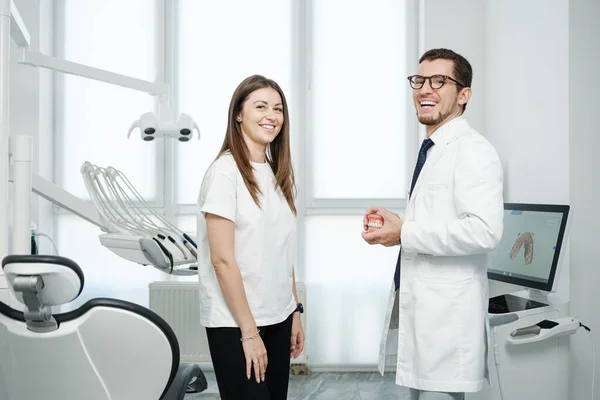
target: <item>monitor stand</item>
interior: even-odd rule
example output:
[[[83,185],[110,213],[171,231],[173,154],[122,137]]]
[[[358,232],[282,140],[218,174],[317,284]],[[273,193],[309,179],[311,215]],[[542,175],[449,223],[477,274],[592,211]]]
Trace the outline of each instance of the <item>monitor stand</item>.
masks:
[[[549,304],[550,302],[548,298],[548,292],[546,292],[536,289],[527,288],[528,293],[528,297],[529,299],[538,301]]]
[[[546,295],[538,290],[530,290],[529,293],[530,298],[521,297],[510,294],[506,294],[490,298],[488,312],[491,314],[500,314],[523,311],[535,308],[545,307],[550,304]]]

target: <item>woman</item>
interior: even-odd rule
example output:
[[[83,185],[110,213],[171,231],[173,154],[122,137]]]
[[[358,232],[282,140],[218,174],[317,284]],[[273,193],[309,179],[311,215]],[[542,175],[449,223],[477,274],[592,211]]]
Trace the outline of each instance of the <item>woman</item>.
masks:
[[[295,182],[291,159],[288,109],[284,94],[277,83],[262,76],[254,75],[242,81],[233,94],[229,107],[227,131],[220,153],[205,174],[198,201],[198,267],[200,287],[200,306],[201,322],[206,328],[209,347],[221,398],[225,400],[256,399],[287,399],[290,357],[296,358],[303,350],[304,335],[300,320],[302,307],[297,298],[293,265],[296,247],[296,231]]]

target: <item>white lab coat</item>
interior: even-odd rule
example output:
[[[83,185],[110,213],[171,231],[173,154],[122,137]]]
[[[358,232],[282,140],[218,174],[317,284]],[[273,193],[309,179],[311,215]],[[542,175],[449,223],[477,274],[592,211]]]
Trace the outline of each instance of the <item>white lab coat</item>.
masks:
[[[489,142],[472,128],[462,116],[440,127],[431,137],[434,142],[406,208],[405,221],[401,235],[402,251],[400,287],[397,293],[391,288],[380,351],[379,370],[383,374],[385,365],[396,364],[396,384],[422,390],[446,392],[473,392],[481,390],[488,376],[487,359],[488,328],[487,309],[488,304],[487,253],[496,247],[501,238],[503,227],[503,173],[498,155]]]

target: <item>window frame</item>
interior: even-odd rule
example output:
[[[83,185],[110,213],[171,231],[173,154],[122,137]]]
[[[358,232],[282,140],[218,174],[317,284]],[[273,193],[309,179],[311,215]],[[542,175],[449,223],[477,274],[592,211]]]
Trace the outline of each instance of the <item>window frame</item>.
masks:
[[[62,134],[65,124],[63,117],[66,106],[64,90],[66,75],[61,73],[54,74],[53,113],[53,180],[59,187],[65,187],[62,178],[64,171],[64,165],[62,161],[65,157],[64,149],[65,139]],[[167,177],[173,174],[165,169],[168,165],[169,158],[165,148],[169,141],[163,140],[152,143],[155,147],[156,173],[154,177],[156,181],[156,200],[146,202],[159,213],[165,213],[169,210],[168,203],[170,198],[166,187]],[[171,0],[155,0],[157,7],[155,15],[159,27],[157,31],[157,40],[155,44],[155,60],[157,64],[158,80],[164,80],[165,68],[163,64],[165,49],[165,36],[166,32],[164,28],[165,18],[160,18],[160,15],[164,15],[165,3]],[[65,36],[65,24],[66,6],[65,1],[56,0],[53,14],[54,34],[53,42],[54,48],[54,56],[61,59],[65,59],[64,41],[62,40]],[[58,216],[71,213],[55,205],[53,209],[54,234],[57,235]],[[154,109],[158,104],[158,97],[154,103]],[[137,117],[132,114],[132,121]]]
[[[291,112],[294,117],[294,133],[292,137],[292,153],[298,189],[297,205],[299,250],[303,248],[303,218],[313,215],[362,215],[369,206],[376,205],[385,207],[395,212],[403,212],[407,202],[406,197],[392,198],[316,198],[312,192],[314,163],[310,149],[313,144],[314,133],[310,129],[313,120],[311,94],[313,61],[312,56],[312,23],[311,19],[313,0],[293,0],[294,21],[292,43],[294,59],[299,61],[292,65],[292,75],[294,80],[295,104]],[[181,111],[175,95],[180,85],[174,64],[180,50],[177,29],[179,0],[156,0],[158,31],[156,53],[159,74],[157,78],[170,85],[169,97],[173,111],[176,115]],[[149,204],[172,221],[178,216],[196,215],[196,204],[175,203],[175,189],[179,183],[175,164],[176,150],[170,140],[162,140],[152,144],[156,147],[157,172],[156,176],[157,200]],[[423,47],[420,17],[421,0],[408,0],[406,4],[407,68],[412,71],[417,64],[418,56]],[[63,90],[54,90],[54,180],[60,185],[64,167],[60,161],[64,155],[64,138],[59,134],[65,126],[62,117],[65,105]],[[410,118],[406,122],[407,137],[404,157],[407,171],[412,171],[416,156],[416,150],[420,130],[416,119]],[[64,43],[61,43],[64,36],[65,2],[56,0],[55,4],[54,21],[55,32],[54,45],[56,56],[61,57],[64,53]],[[55,74],[55,88],[63,85],[64,74]],[[54,207],[55,217],[67,211]],[[410,116],[413,110],[412,102],[408,101],[407,105]]]
[[[304,173],[303,174],[303,188],[306,193],[304,202],[306,215],[348,215],[363,214],[369,206],[377,205],[398,212],[405,208],[407,201],[407,197],[391,198],[363,198],[359,199],[351,198],[318,198],[313,193],[314,182],[312,180],[315,164],[312,157],[312,152],[307,150],[312,148],[314,140],[314,133],[308,127],[312,126],[313,118],[310,92],[312,84],[311,80],[313,65],[313,60],[311,44],[313,30],[311,24],[312,22],[308,16],[312,14],[312,5],[315,0],[306,0],[304,12],[306,28],[302,40],[305,50],[303,67],[305,71],[303,75],[305,91],[303,92],[304,114],[305,125],[303,130],[305,138],[302,144]],[[418,34],[419,0],[407,0],[406,5],[407,63],[407,70],[413,70],[417,62],[419,49]],[[405,123],[406,132],[408,132],[404,157],[406,165],[406,171],[412,171],[416,157],[413,150],[416,146],[418,139],[418,122],[410,117]],[[408,115],[413,114],[413,106],[412,101],[407,101]],[[407,176],[407,182],[411,178]]]

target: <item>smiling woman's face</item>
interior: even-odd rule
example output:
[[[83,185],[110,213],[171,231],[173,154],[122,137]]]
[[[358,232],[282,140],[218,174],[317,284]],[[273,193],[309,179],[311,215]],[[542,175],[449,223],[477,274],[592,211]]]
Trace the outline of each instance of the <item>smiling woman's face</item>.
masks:
[[[247,143],[249,141],[255,144],[265,147],[275,139],[281,130],[284,120],[284,113],[282,99],[278,92],[272,88],[262,88],[253,92],[246,98],[241,111],[236,119],[240,124],[242,133]]]

